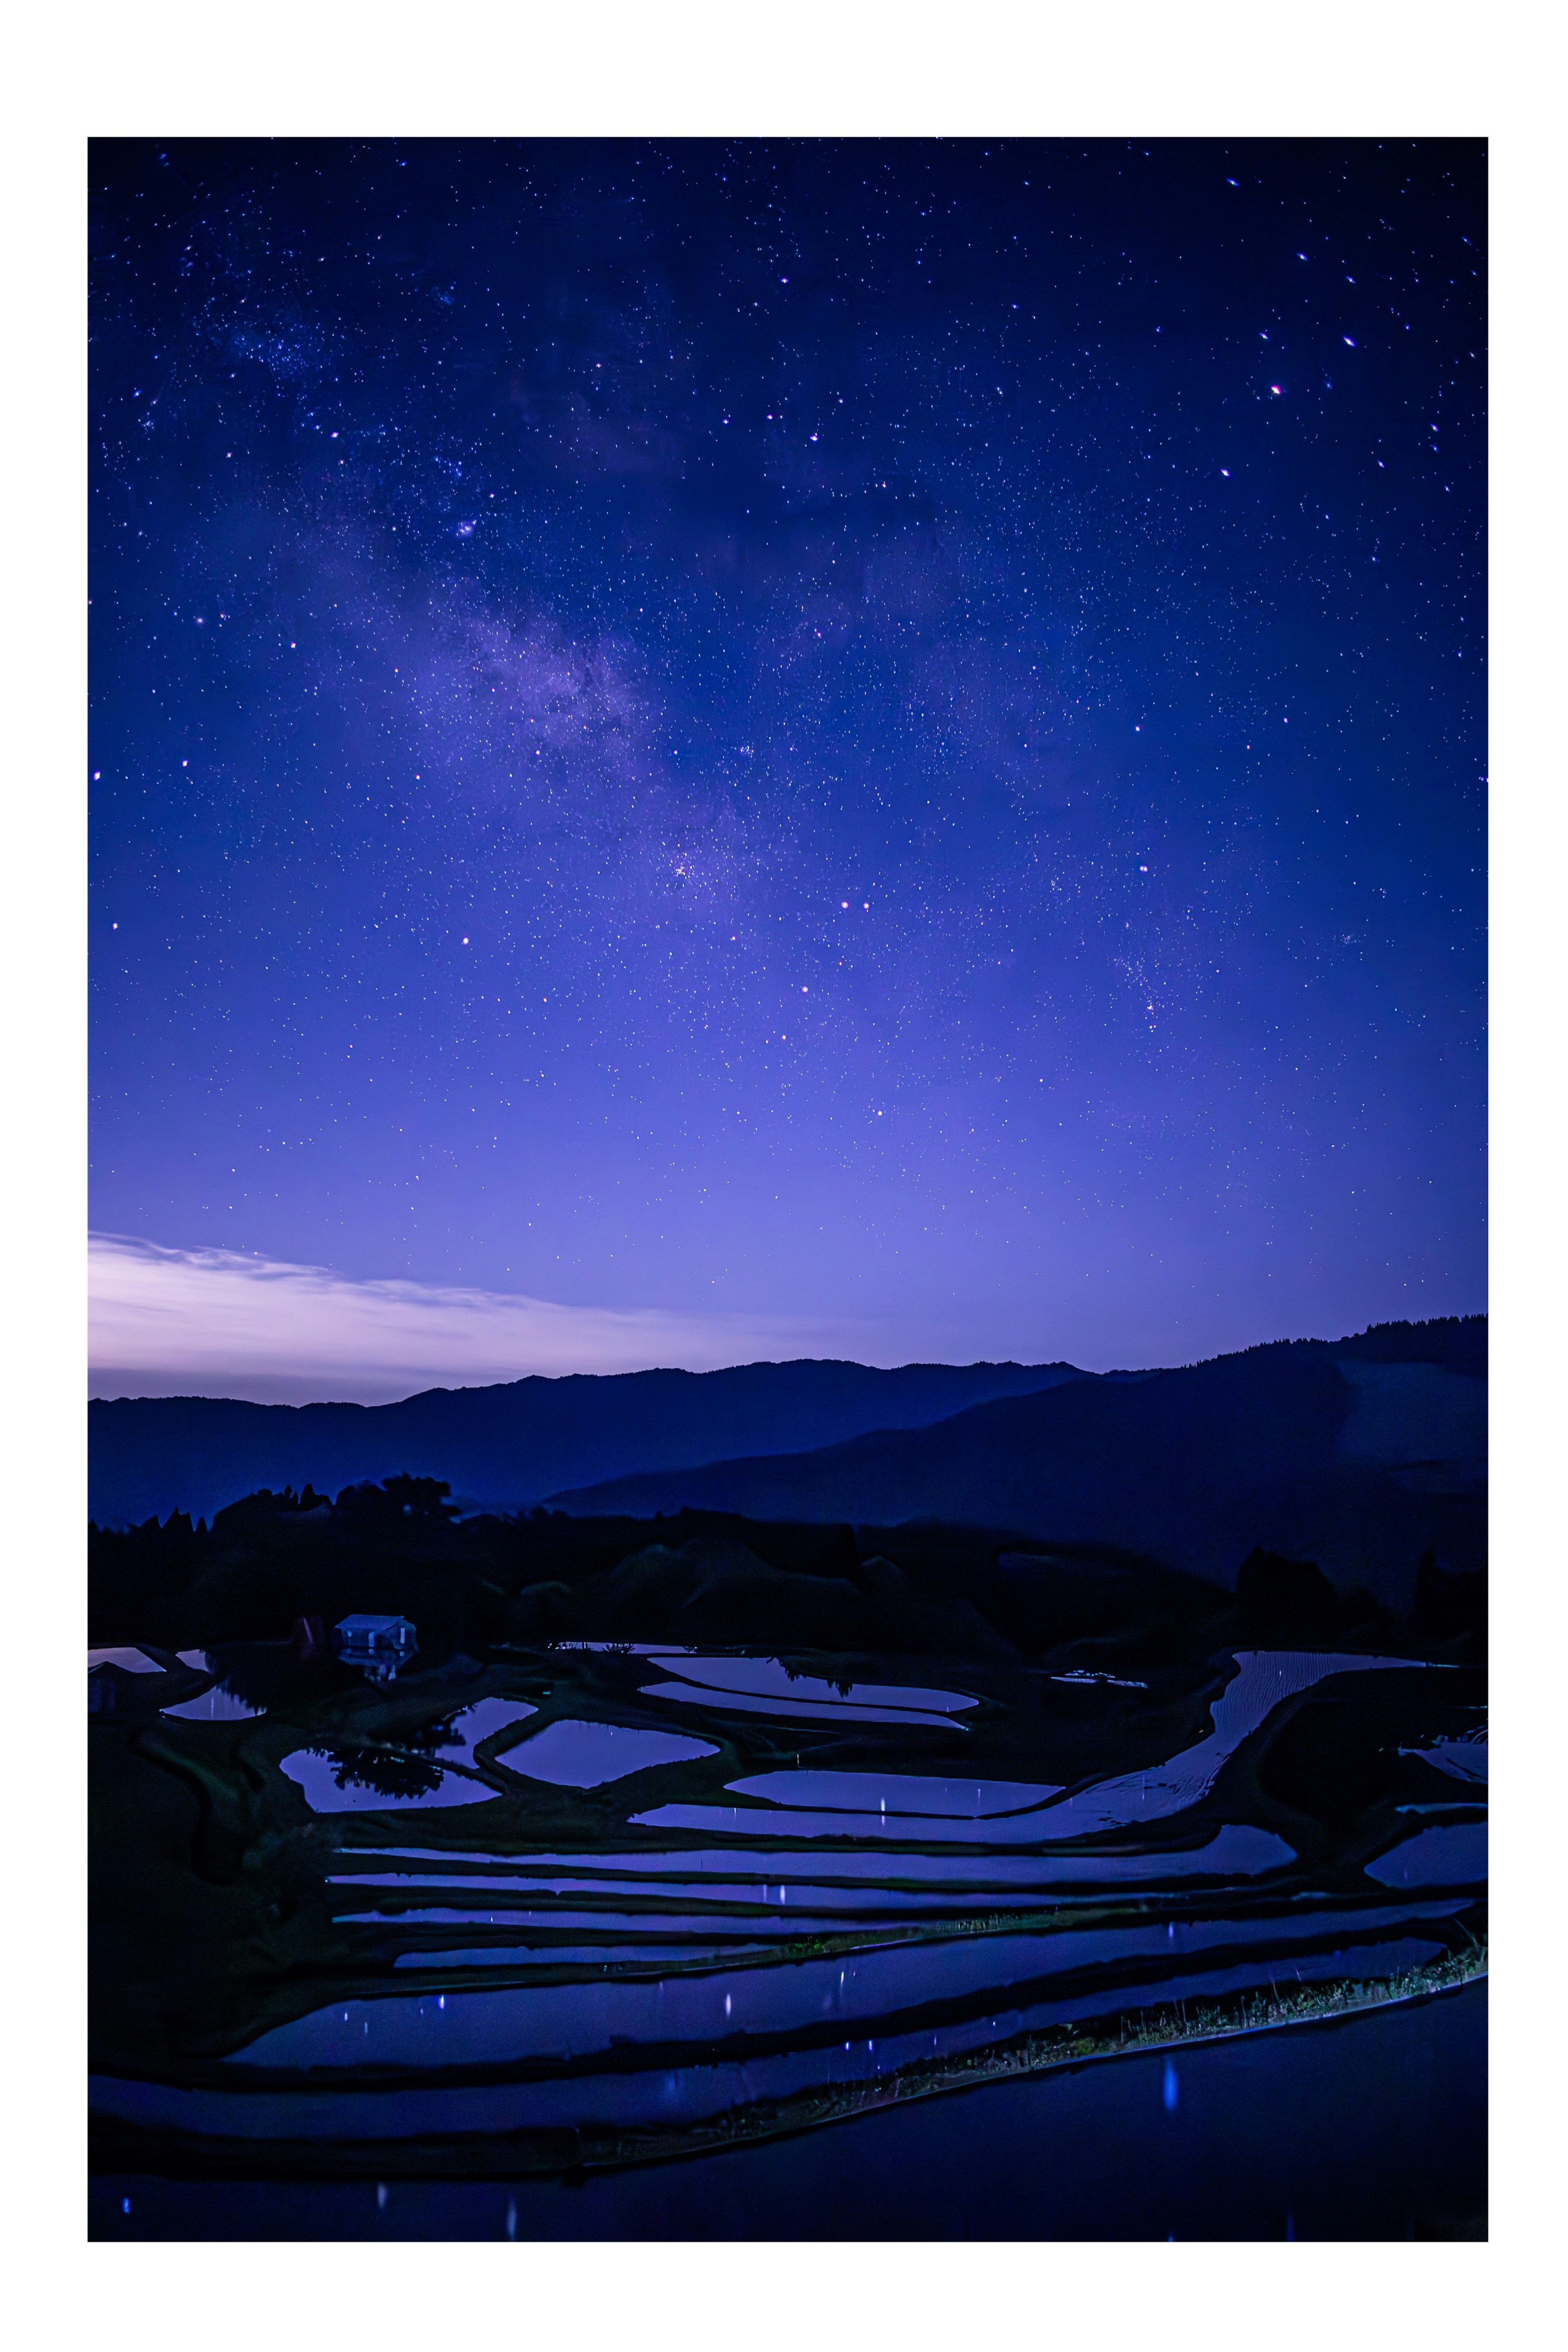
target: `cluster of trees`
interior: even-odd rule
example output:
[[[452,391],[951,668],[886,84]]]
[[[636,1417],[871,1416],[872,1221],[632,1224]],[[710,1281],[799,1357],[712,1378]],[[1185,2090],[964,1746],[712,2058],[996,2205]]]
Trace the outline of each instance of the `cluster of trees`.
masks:
[[[458,1517],[445,1481],[400,1475],[324,1497],[309,1487],[253,1493],[200,1523],[179,1512],[126,1531],[89,1528],[89,1641],[102,1644],[148,1641],[169,1648],[286,1640],[297,1624],[369,1611],[407,1615],[417,1627],[421,1657],[571,1638],[699,1640],[889,1653],[1037,1658],[1069,1645],[1121,1655],[1156,1647],[1178,1629],[1225,1638],[1337,1640],[1393,1630],[1395,1621],[1364,1593],[1341,1594],[1315,1566],[1256,1550],[1240,1567],[1236,1593],[1104,1547],[1054,1550],[1003,1532],[926,1523],[888,1528],[769,1522],[691,1510],[668,1518],[577,1517],[557,1512]],[[1402,1630],[1470,1655],[1485,1639],[1485,1578],[1451,1574],[1429,1557],[1417,1574],[1416,1611]]]

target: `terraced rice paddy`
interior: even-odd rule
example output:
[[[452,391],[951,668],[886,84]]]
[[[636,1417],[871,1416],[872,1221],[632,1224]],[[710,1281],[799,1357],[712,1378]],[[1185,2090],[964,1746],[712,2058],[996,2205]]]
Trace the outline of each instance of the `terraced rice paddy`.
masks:
[[[1156,1686],[950,1665],[899,1680],[899,1662],[682,1653],[649,1645],[533,1653],[356,1686],[337,1672],[234,1715],[186,1690],[201,1654],[130,1668],[147,1700],[92,1729],[100,1826],[122,1841],[99,1873],[92,2098],[99,2160],[120,2170],[401,2177],[610,2168],[763,2140],[896,2102],[1082,2062],[1407,1999],[1480,1974],[1485,1952],[1484,1708],[1475,1672],[1358,1653],[1251,1651],[1198,1663]]]

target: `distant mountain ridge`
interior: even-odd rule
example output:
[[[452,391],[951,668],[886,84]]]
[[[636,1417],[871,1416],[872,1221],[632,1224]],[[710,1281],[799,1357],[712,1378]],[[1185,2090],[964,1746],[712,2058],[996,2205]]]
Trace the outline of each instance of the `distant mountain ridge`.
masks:
[[[537,1377],[477,1389],[434,1390],[382,1407],[331,1402],[292,1407],[205,1397],[96,1400],[89,1404],[89,1516],[100,1527],[124,1527],[178,1509],[204,1518],[258,1487],[329,1490],[402,1473],[446,1479],[465,1505],[511,1510],[531,1506],[557,1488],[738,1456],[810,1451],[876,1429],[917,1429],[976,1403],[1092,1377],[1067,1364],[909,1365],[887,1370],[834,1360],[800,1360],[697,1373],[665,1369],[620,1375]]]
[[[980,1402],[919,1432],[873,1432],[822,1449],[626,1477],[550,1496],[551,1507],[580,1516],[725,1511],[758,1518],[890,1525],[925,1518],[1013,1528],[1049,1546],[1111,1545],[1228,1586],[1252,1547],[1316,1561],[1339,1586],[1361,1585],[1403,1607],[1426,1551],[1454,1570],[1478,1569],[1484,1561],[1487,1433],[1487,1322],[1478,1317],[1373,1328],[1345,1340],[1279,1342],[1139,1379],[1089,1378],[1035,1393]]]

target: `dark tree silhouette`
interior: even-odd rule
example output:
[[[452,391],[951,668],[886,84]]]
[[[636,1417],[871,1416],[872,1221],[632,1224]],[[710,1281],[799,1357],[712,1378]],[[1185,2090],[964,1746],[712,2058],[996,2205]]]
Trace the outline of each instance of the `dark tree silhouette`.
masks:
[[[408,1799],[430,1795],[442,1784],[443,1769],[425,1756],[383,1748],[325,1748],[308,1749],[309,1753],[323,1757],[332,1764],[334,1783],[340,1790],[358,1786],[389,1798]]]
[[[337,1498],[337,1508],[361,1517],[375,1519],[413,1519],[444,1524],[457,1519],[457,1509],[448,1499],[451,1482],[402,1473],[382,1480],[379,1486],[368,1483],[344,1489]]]

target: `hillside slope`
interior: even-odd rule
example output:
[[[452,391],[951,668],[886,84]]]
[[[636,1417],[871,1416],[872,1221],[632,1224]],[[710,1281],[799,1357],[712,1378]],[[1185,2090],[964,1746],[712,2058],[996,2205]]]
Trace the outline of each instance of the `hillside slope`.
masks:
[[[889,1524],[926,1517],[1015,1528],[1045,1544],[1115,1546],[1229,1586],[1253,1547],[1316,1561],[1341,1588],[1360,1584],[1397,1607],[1406,1603],[1419,1558],[1429,1549],[1449,1569],[1479,1568],[1485,1556],[1486,1318],[1381,1327],[1341,1342],[1283,1342],[1134,1381],[1095,1379],[977,1405],[918,1433],[883,1431],[813,1451],[624,1478],[551,1496],[552,1507],[574,1513],[672,1513],[684,1507],[781,1518]]]

